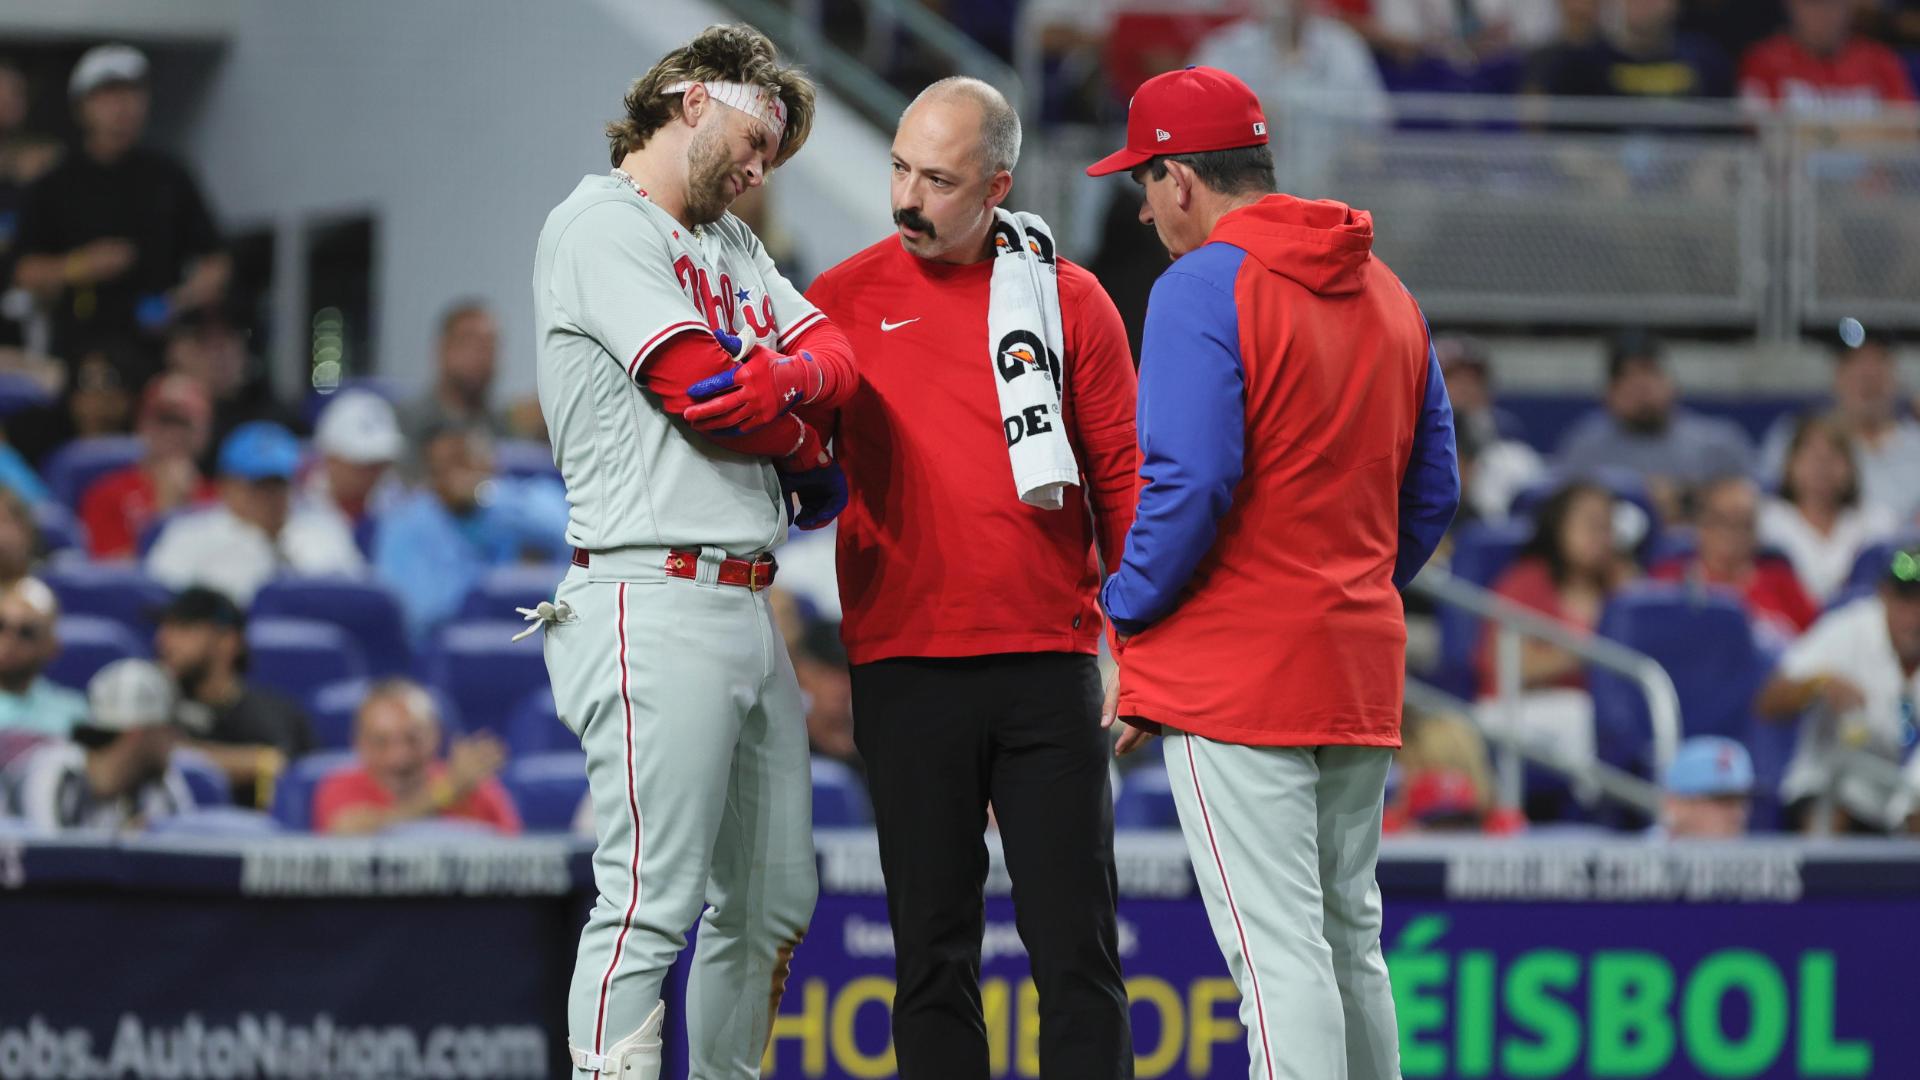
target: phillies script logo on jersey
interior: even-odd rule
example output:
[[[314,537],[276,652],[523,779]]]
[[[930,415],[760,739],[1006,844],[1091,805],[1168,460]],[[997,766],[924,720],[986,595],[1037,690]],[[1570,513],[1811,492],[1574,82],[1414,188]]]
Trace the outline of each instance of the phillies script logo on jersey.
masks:
[[[673,264],[677,282],[699,310],[709,327],[738,335],[742,319],[759,341],[774,338],[775,322],[771,296],[763,294],[756,306],[751,299],[751,292],[744,288],[736,289],[729,274],[720,273],[716,290],[706,269],[697,267],[689,255],[681,254]]]

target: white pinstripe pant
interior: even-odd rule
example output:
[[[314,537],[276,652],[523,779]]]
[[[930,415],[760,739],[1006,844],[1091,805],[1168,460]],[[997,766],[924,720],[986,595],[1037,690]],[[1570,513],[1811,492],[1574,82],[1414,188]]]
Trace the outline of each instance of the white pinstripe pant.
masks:
[[[1253,747],[1216,742],[1168,729],[1165,758],[1182,828],[1214,934],[1242,996],[1239,1016],[1248,1030],[1252,1080],[1399,1080],[1396,1016],[1380,941],[1382,908],[1375,876],[1385,779],[1392,751],[1358,747]]]
[[[763,592],[688,580],[595,581],[586,568],[574,567],[556,592],[575,616],[546,630],[545,651],[560,718],[583,738],[597,833],[594,867],[598,898],[581,936],[568,1006],[570,1043],[599,1054],[639,1028],[659,999],[665,973],[685,944],[685,933],[706,904],[685,1002],[692,1079],[756,1078],[790,955],[812,914],[817,888],[811,829],[811,782],[803,709],[793,670]]]

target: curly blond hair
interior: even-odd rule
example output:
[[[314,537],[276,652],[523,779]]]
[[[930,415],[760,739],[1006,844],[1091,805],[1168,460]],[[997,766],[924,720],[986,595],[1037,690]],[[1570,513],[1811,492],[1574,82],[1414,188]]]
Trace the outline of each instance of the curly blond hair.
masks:
[[[778,167],[797,153],[810,133],[815,107],[814,84],[797,68],[782,64],[773,42],[758,30],[745,24],[713,25],[685,45],[669,53],[632,84],[624,100],[624,115],[606,126],[612,165],[618,166],[628,154],[643,148],[655,133],[681,115],[682,95],[663,93],[664,87],[685,81],[727,81],[761,86],[777,94],[787,109],[787,122],[773,166]]]

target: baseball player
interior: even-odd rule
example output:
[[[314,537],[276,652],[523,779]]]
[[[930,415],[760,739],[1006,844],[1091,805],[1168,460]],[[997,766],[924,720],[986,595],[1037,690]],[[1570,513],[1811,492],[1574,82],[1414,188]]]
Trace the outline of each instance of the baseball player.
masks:
[[[573,567],[552,600],[525,614],[544,628],[546,660],[560,717],[583,741],[598,841],[594,862],[599,898],[582,933],[569,1003],[569,1044],[576,1075],[652,1080],[661,1074],[662,978],[705,907],[685,1004],[693,1077],[756,1076],[793,948],[804,934],[816,894],[807,743],[799,689],[763,592],[776,573],[771,551],[794,525],[820,527],[845,505],[845,482],[814,429],[789,411],[798,405],[839,403],[857,384],[847,340],[777,272],[757,238],[726,208],[799,150],[810,129],[815,97],[808,80],[780,63],[769,40],[748,26],[713,26],[632,83],[621,118],[607,126],[613,172],[587,176],[548,217],[539,240],[534,282],[540,402],[568,491]],[[696,410],[688,393],[696,383],[708,397]]]
[[[1265,119],[1253,92],[1226,71],[1199,67],[1166,73],[1142,84],[1130,104],[1126,147],[1087,169],[1094,176],[1127,171],[1145,192],[1140,220],[1153,226],[1175,261],[1153,287],[1143,337],[1137,421],[1144,484],[1120,565],[1101,590],[1106,613],[1127,638],[1116,713],[1130,724],[1117,746],[1124,751],[1157,725],[1167,732],[1166,761],[1177,810],[1212,927],[1240,992],[1254,1080],[1397,1080],[1400,1074],[1395,1011],[1380,943],[1382,911],[1375,873],[1385,777],[1400,734],[1406,631],[1399,592],[1432,554],[1459,502],[1452,419],[1442,375],[1417,304],[1373,252],[1372,218],[1335,201],[1306,201],[1277,193]]]

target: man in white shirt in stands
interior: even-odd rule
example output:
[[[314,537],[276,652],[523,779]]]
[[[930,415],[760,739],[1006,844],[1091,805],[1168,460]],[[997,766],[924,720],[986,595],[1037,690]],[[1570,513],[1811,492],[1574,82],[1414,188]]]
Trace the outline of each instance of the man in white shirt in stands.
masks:
[[[36,578],[22,578],[0,588],[0,732],[19,732],[64,739],[72,728],[86,717],[86,701],[77,691],[52,683],[42,674],[58,652],[58,602],[50,588]]]
[[[338,392],[320,415],[314,431],[313,445],[320,458],[311,465],[301,485],[301,502],[339,512],[353,529],[394,506],[406,493],[394,467],[408,454],[408,443],[402,433],[394,406],[379,395],[367,390],[351,389]]]
[[[1883,332],[1868,329],[1858,319],[1841,320],[1832,357],[1832,417],[1846,433],[1855,453],[1862,505],[1882,507],[1900,528],[1913,527],[1920,518],[1920,422],[1911,414],[1909,400],[1902,390],[1892,338]],[[1762,453],[1762,475],[1778,483],[1799,417],[1786,415],[1769,430]]]
[[[189,810],[194,803],[183,777],[169,763],[178,736],[172,722],[175,702],[171,680],[157,666],[146,660],[123,659],[103,667],[88,685],[89,716],[73,730],[73,742],[48,742],[13,761],[6,773],[9,809],[32,825],[47,830],[78,829],[138,832],[159,819]]]
[[[300,460],[298,440],[283,427],[266,420],[240,425],[222,444],[218,459],[222,504],[177,518],[164,529],[145,561],[148,574],[175,591],[199,584],[221,592],[245,609],[261,586],[278,574],[365,576],[366,565],[343,518],[323,510],[292,505],[291,484]]]
[[[1780,790],[1791,820],[1803,831],[1883,832],[1901,830],[1914,810],[1912,792],[1920,775],[1920,716],[1916,716],[1916,700],[1920,700],[1920,548],[1896,552],[1877,593],[1829,612],[1789,649],[1754,705],[1761,716],[1783,722],[1802,717],[1797,747]],[[1833,796],[1824,820],[1819,812],[1827,795]],[[1854,761],[1842,756],[1846,749],[1859,752]]]

